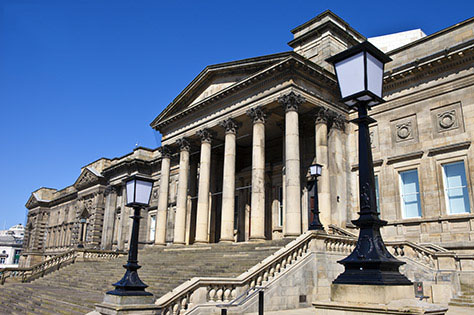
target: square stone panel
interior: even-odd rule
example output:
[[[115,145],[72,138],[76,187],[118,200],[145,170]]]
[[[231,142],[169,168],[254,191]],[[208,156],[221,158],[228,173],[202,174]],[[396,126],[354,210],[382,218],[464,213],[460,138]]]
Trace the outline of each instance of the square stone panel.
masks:
[[[464,132],[464,124],[461,103],[457,102],[458,103],[451,104],[436,108],[431,109],[431,116],[433,135],[435,137],[443,137],[448,135],[461,133]]]
[[[391,121],[391,131],[392,143],[394,146],[400,144],[409,144],[418,142],[418,130],[416,114],[412,114],[412,115],[399,118]]]

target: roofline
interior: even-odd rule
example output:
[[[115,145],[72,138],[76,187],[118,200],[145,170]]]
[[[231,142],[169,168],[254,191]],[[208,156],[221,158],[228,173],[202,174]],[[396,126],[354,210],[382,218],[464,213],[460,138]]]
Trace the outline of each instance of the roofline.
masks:
[[[440,36],[457,28],[459,28],[467,24],[474,23],[474,17],[472,17],[453,25],[448,27],[434,33],[421,38],[417,40],[400,47],[399,47],[387,52],[386,54],[389,55],[395,54],[407,49],[430,40],[436,37]],[[385,35],[389,35],[391,34],[387,34]]]
[[[160,118],[167,113],[172,106],[173,105],[180,101],[181,98],[196,85],[207,74],[212,71],[231,66],[243,65],[250,62],[269,61],[272,59],[278,58],[278,59],[286,57],[292,54],[292,51],[286,51],[288,52],[283,52],[244,59],[211,65],[206,66],[174,99],[171,103],[169,103],[163,111],[157,115],[157,117],[149,124],[152,128]]]
[[[180,112],[176,113],[170,117],[166,120],[159,124],[152,125],[152,128],[156,129],[159,128],[159,125],[166,125],[170,123],[169,120],[176,120],[180,116],[184,115],[190,112],[197,110],[207,103],[213,102],[218,99],[220,99],[227,96],[227,94],[232,93],[237,89],[240,89],[244,87],[249,85],[251,81],[255,81],[258,77],[263,75],[268,72],[273,68],[280,66],[284,66],[292,59],[296,61],[300,62],[310,68],[315,72],[330,81],[336,83],[335,75],[320,66],[298,54],[292,51],[287,58],[282,60],[278,63],[272,65],[248,77],[241,81],[237,82],[218,92],[213,94],[190,107]]]
[[[290,32],[294,34],[304,28],[318,20],[320,20],[323,16],[330,15],[335,18],[339,21],[350,30],[360,36],[364,38],[366,38],[365,37],[352,27],[344,20],[333,12],[331,10],[327,9],[327,10],[319,14],[315,17],[308,21],[292,29]]]

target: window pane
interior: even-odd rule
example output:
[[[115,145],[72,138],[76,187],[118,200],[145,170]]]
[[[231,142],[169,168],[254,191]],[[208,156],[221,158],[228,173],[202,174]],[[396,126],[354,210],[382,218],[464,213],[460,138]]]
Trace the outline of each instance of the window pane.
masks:
[[[376,175],[375,178],[375,186],[376,200],[377,212],[380,213],[379,195],[379,188],[378,175]]]
[[[150,241],[154,241],[155,237],[155,229],[156,219],[156,215],[152,215],[150,218],[149,236]]]
[[[453,214],[462,213],[466,213],[470,212],[470,208],[467,184],[465,173],[464,162],[457,162],[443,165],[444,173],[445,194],[447,209],[448,213]]]
[[[421,208],[419,190],[418,175],[417,170],[411,170],[411,171],[400,172],[401,188],[401,194],[403,214],[405,218],[420,217],[421,215]]]

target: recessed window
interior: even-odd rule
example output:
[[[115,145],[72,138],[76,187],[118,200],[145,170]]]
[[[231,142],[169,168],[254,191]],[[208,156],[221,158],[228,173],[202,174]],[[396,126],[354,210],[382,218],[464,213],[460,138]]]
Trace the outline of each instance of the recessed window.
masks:
[[[278,199],[279,203],[278,216],[278,226],[281,227],[283,226],[283,187],[280,186],[278,189]]]
[[[155,229],[156,219],[156,215],[151,215],[150,218],[149,235],[150,242],[155,240]]]
[[[456,162],[456,163],[443,164],[443,171],[444,185],[446,205],[448,214],[453,214],[470,213],[470,208],[469,199],[464,162]]]
[[[400,190],[402,210],[402,214],[404,218],[414,218],[421,217],[421,208],[419,188],[418,174],[417,170],[411,170],[407,171],[399,172],[400,178]]]

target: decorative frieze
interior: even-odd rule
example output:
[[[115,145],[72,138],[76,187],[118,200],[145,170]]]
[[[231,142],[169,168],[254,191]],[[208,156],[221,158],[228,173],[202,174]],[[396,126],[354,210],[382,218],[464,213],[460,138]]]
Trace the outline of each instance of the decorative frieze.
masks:
[[[180,151],[189,151],[191,146],[189,140],[188,142],[187,138],[183,138],[176,140],[176,142],[179,147]]]
[[[392,142],[394,145],[407,143],[408,144],[418,142],[418,134],[416,114],[412,114],[414,115],[404,117],[391,121]]]
[[[300,95],[293,92],[289,92],[291,93],[282,96],[278,98],[278,102],[284,107],[285,111],[298,111],[300,105],[306,101],[305,98]]]
[[[253,121],[253,123],[265,123],[267,116],[261,107],[262,106],[257,106],[259,107],[250,108],[252,109],[247,110],[247,114]]]
[[[238,125],[234,120],[229,118],[223,121],[221,121],[219,125],[224,128],[226,133],[231,133],[235,134],[236,133],[239,126]]]
[[[212,132],[208,129],[202,129],[197,132],[197,135],[201,138],[201,142],[205,142],[210,143],[212,140],[213,136]]]
[[[447,131],[451,134],[455,134],[464,132],[463,115],[462,116],[461,103],[459,102],[457,103],[448,105],[436,108],[431,110],[431,116],[433,127],[433,133],[434,137],[445,136]]]

